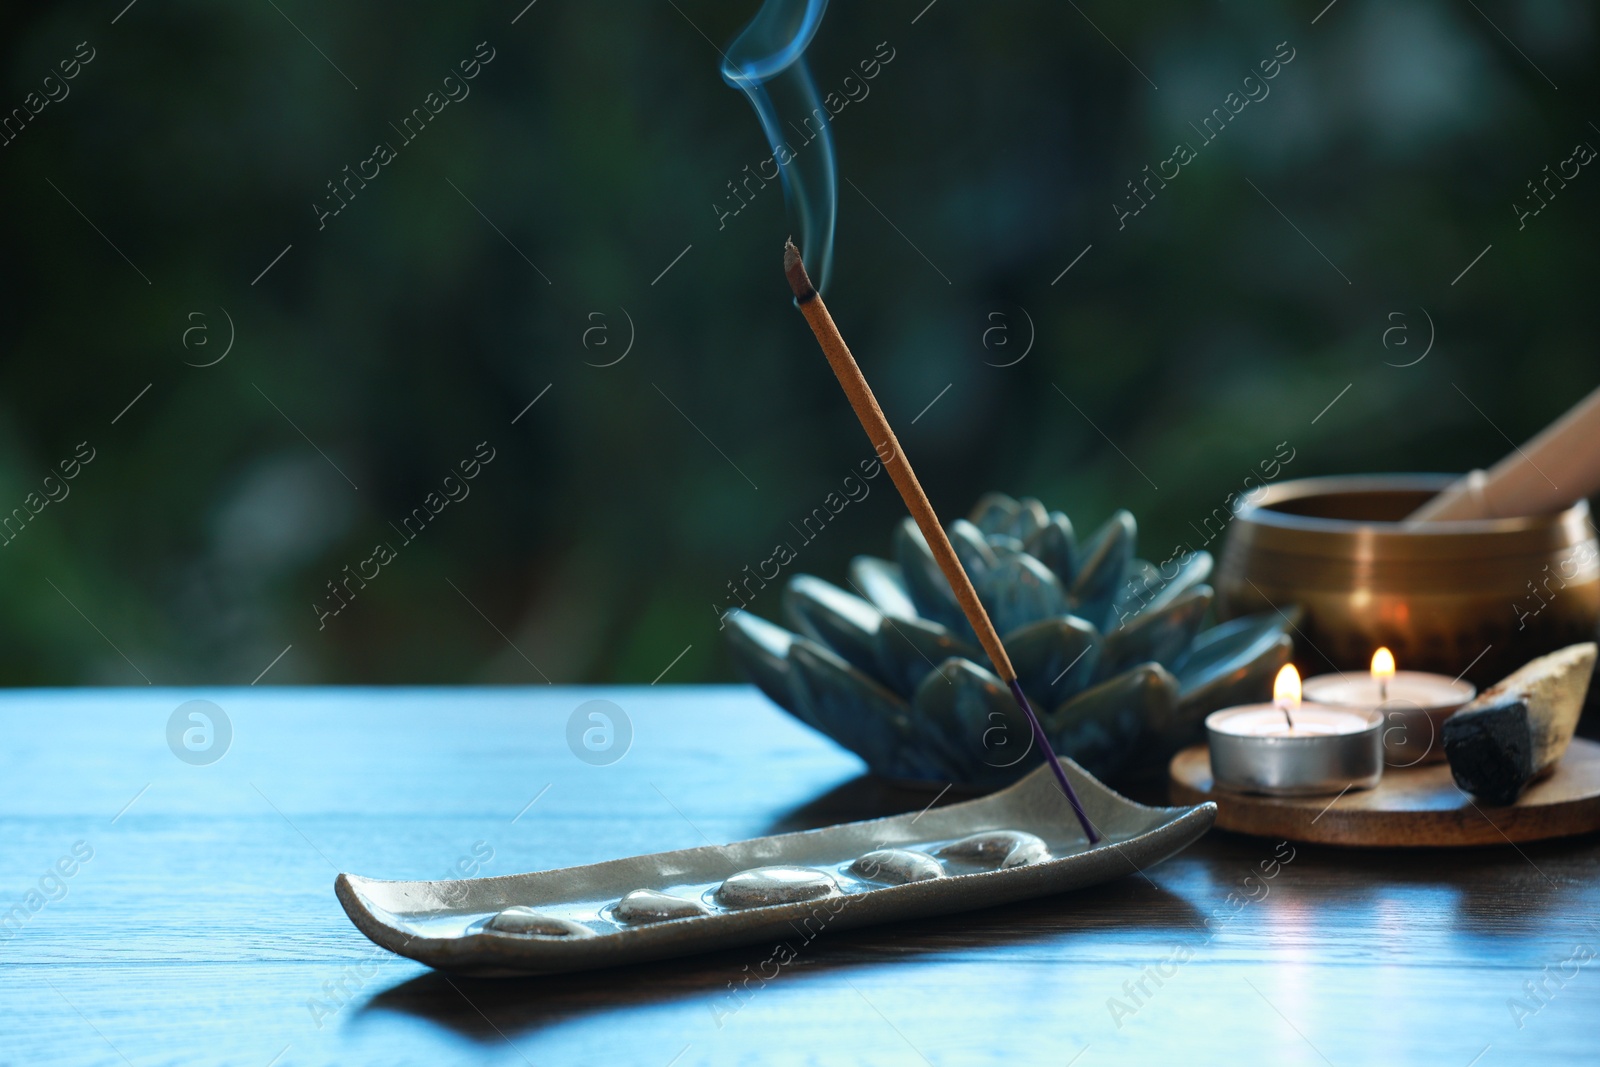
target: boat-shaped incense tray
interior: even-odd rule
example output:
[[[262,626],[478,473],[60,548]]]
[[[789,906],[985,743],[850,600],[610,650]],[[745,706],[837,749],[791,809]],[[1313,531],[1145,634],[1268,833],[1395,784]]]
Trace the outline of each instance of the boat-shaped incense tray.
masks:
[[[336,880],[336,895],[356,927],[377,945],[435,968],[481,976],[543,974],[625,965],[754,943],[768,943],[878,923],[962,912],[1085,887],[1138,873],[1185,848],[1211,828],[1218,808],[1209,802],[1189,807],[1145,807],[1120,796],[1069,760],[1062,761],[1103,840],[1091,848],[1046,765],[1011,786],[982,798],[913,813],[798,832],[525,874],[443,881],[382,881],[341,873]]]

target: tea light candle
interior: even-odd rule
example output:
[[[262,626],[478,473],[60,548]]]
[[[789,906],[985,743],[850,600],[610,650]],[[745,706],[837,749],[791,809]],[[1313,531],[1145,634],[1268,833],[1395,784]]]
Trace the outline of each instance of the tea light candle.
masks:
[[[1305,698],[1321,704],[1347,708],[1374,709],[1383,714],[1384,724],[1382,732],[1386,761],[1390,767],[1406,767],[1443,760],[1444,752],[1439,740],[1443,720],[1474,698],[1477,690],[1469,683],[1430,672],[1397,671],[1394,655],[1384,646],[1375,651],[1367,676],[1330,674],[1308,678],[1304,684]]]
[[[1298,673],[1292,664],[1281,669],[1274,684],[1274,703],[1233,707],[1211,713],[1206,720],[1213,780],[1221,788],[1283,796],[1336,793],[1349,788],[1370,788],[1379,782],[1383,767],[1382,716],[1373,710],[1302,703],[1302,687]]]

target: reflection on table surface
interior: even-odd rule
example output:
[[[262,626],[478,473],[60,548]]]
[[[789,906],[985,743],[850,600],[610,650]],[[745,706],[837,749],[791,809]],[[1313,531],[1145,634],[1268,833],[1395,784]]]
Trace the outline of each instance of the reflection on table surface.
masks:
[[[1236,1062],[1243,1054],[1288,1063],[1577,1061],[1592,1056],[1600,980],[1595,977],[1597,841],[1589,838],[1499,849],[1395,852],[1345,851],[1214,833],[1171,861],[1111,884],[989,911],[827,935],[780,952],[763,945],[629,969],[532,979],[473,980],[441,975],[376,949],[348,923],[331,890],[336,870],[393,878],[442,878],[563,866],[919,809],[933,798],[860,777],[858,763],[743,688],[334,689],[13,691],[0,698],[11,741],[0,776],[0,995],[8,1006],[6,1054],[19,1062],[436,1063],[963,1063]],[[232,736],[226,755],[204,766],[173,758],[163,728],[176,706],[209,699],[227,714]],[[590,699],[609,699],[631,720],[631,748],[609,765],[579,760],[567,746],[567,719]]]

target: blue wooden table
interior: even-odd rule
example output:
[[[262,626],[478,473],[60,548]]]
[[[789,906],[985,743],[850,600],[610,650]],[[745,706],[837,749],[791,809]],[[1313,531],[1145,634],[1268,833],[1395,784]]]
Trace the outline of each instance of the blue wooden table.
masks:
[[[13,691],[0,697],[0,1064],[417,1064],[988,1063],[1435,1063],[1460,1066],[1600,1060],[1599,842],[1592,838],[1482,851],[1381,853],[1314,848],[1216,833],[1143,876],[1010,908],[824,936],[769,978],[767,946],[614,971],[524,981],[449,980],[374,948],[346,921],[331,888],[338,870],[391,878],[443,878],[564,866],[921,808],[931,798],[861,779],[859,763],[742,687],[116,690]],[[609,727],[579,709],[593,699],[614,703]]]

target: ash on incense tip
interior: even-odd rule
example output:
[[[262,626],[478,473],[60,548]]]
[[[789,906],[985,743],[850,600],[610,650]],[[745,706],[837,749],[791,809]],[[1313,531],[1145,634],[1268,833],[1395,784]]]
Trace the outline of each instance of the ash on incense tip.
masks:
[[[802,304],[814,298],[818,295],[805,270],[799,250],[790,238],[786,240],[784,254],[784,271],[797,301]]]

